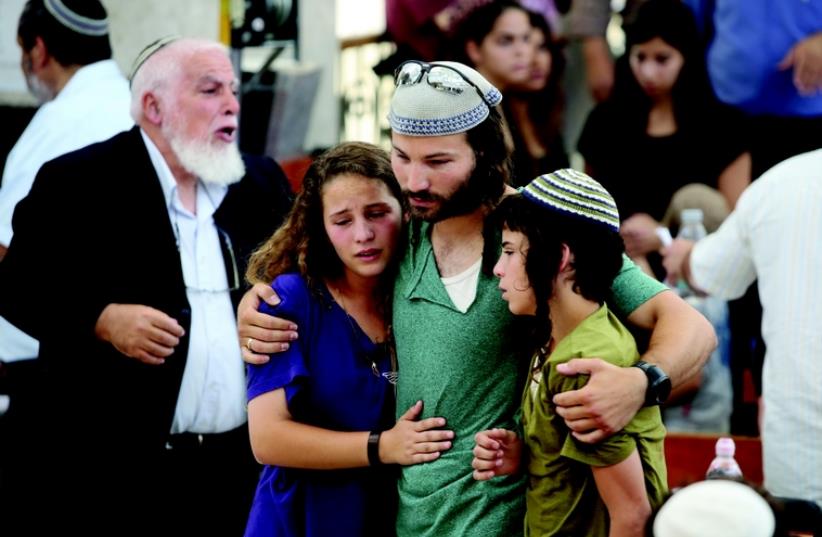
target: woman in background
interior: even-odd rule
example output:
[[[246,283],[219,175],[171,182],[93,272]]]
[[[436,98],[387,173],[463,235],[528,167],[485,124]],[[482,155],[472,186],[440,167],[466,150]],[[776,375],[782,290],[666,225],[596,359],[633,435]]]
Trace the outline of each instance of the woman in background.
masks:
[[[658,277],[664,277],[656,251],[663,245],[657,233],[674,192],[691,183],[700,183],[719,190],[729,211],[750,181],[750,158],[737,114],[716,100],[709,83],[695,22],[689,9],[678,0],[649,0],[638,8],[634,19],[626,28],[626,54],[617,61],[615,88],[610,98],[592,111],[583,130],[578,146],[586,161],[586,170],[607,188],[617,201],[623,220],[621,230],[628,256],[640,262],[651,253],[650,265]]]
[[[504,0],[489,3],[475,9],[462,20],[456,33],[454,51],[458,60],[473,66],[503,93],[502,108],[509,145],[513,151],[512,160],[514,165],[513,184],[517,186],[525,184],[535,175],[568,166],[568,159],[560,133],[562,101],[560,83],[565,62],[560,48],[555,41],[547,23],[542,15],[529,11],[516,1]]]
[[[513,161],[514,171],[514,186],[524,186],[529,179],[543,173],[569,167],[569,161],[561,134],[562,116],[564,104],[561,82],[565,67],[565,58],[561,46],[554,38],[544,16],[529,11],[529,20],[532,27],[531,42],[533,51],[529,75],[525,82],[511,85],[502,102],[503,111],[509,125],[514,145]]]

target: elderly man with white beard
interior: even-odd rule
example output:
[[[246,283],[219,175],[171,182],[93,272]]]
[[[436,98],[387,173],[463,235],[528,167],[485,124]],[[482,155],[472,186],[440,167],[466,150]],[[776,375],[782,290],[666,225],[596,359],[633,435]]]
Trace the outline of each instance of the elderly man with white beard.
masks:
[[[242,275],[249,252],[273,232],[290,206],[291,194],[281,169],[270,159],[242,157],[236,145],[239,106],[234,71],[224,46],[208,41],[189,39],[163,39],[149,46],[136,60],[131,80],[133,129],[44,164],[28,197],[19,203],[13,218],[14,235],[0,270],[0,314],[41,342],[40,356],[46,367],[40,386],[48,411],[37,425],[37,448],[26,462],[42,469],[37,486],[38,504],[57,508],[63,517],[37,517],[38,522],[114,534],[125,532],[233,535],[242,532],[259,471],[250,452],[246,420],[244,367],[235,334],[235,308],[243,289]]]

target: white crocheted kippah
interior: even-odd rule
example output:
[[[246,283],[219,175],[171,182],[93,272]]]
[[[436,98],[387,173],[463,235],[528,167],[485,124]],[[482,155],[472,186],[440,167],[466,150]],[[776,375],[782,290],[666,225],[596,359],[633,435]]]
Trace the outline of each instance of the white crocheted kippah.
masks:
[[[456,70],[477,86],[469,87],[460,93],[454,93],[433,87],[424,79],[415,84],[396,87],[392,100],[388,119],[393,132],[411,136],[443,136],[467,131],[484,121],[489,115],[489,104],[495,107],[502,99],[502,94],[477,71],[463,64],[456,62],[439,61],[430,64],[447,66]],[[483,97],[476,90],[482,91]],[[428,77],[427,72],[422,77]]]
[[[658,537],[772,537],[775,527],[775,518],[769,503],[750,487],[734,481],[718,479],[699,482],[688,486],[674,493],[660,509],[653,523],[653,536]]]

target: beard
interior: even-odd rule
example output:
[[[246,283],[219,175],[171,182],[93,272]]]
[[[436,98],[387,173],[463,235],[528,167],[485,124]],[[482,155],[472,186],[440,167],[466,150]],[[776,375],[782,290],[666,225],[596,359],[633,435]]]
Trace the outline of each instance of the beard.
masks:
[[[28,72],[25,77],[27,88],[37,101],[38,105],[41,105],[54,99],[56,95],[50,88],[32,73]]]
[[[184,169],[200,178],[203,182],[216,185],[227,186],[237,182],[245,175],[245,167],[240,153],[236,143],[227,144],[222,142],[210,143],[206,141],[195,139],[187,139],[181,134],[182,130],[177,121],[163,123],[162,131],[177,158]]]
[[[433,223],[454,217],[472,213],[485,203],[490,200],[488,185],[484,184],[489,178],[478,176],[476,166],[467,179],[451,194],[444,196],[427,191],[415,192],[404,190],[403,193],[407,200],[416,199],[424,201],[437,201],[437,206],[429,208],[423,208],[415,207],[409,203],[411,216],[429,222]]]

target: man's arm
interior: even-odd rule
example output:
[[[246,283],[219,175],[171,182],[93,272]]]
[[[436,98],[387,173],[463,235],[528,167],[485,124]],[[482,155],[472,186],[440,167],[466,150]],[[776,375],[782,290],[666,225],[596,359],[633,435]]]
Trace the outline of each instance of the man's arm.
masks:
[[[615,75],[614,70],[614,64],[606,38],[602,36],[583,37],[581,48],[585,64],[586,79],[590,94],[596,102],[603,102],[608,98],[613,88]]]
[[[694,245],[694,241],[683,239],[676,239],[664,250],[663,265],[666,271],[668,280],[671,284],[676,284],[680,279],[684,279],[692,289],[702,292],[695,284],[692,280],[690,269],[690,255]]]
[[[647,329],[653,329],[648,347],[642,357],[644,361],[655,364],[668,374],[674,386],[678,386],[699,374],[704,364],[717,344],[715,332],[709,321],[695,309],[689,305],[672,291],[665,291],[652,298],[628,316],[628,320],[636,326]]]
[[[727,300],[739,298],[756,279],[757,273],[750,245],[751,232],[748,221],[751,208],[759,207],[762,198],[757,187],[762,184],[759,180],[744,192],[735,209],[725,220],[718,230],[696,243],[676,238],[664,252],[663,264],[673,282],[683,277],[692,288],[698,291]]]
[[[150,365],[160,365],[165,362],[165,358],[171,355],[184,334],[184,330],[177,321],[159,310],[144,305],[128,304],[109,304],[104,308],[95,325],[95,334],[99,339],[110,343],[122,354]]]
[[[590,379],[583,389],[557,394],[553,399],[558,411],[577,440],[590,443],[598,442],[620,430],[631,420],[644,403],[647,381],[644,373],[636,367],[621,368],[594,358],[580,358],[559,365],[557,370],[565,375],[590,374]],[[647,301],[628,316],[628,320],[637,327],[653,329],[648,349],[642,357],[643,361],[656,364],[667,373],[676,388],[697,374],[717,343],[713,327],[705,318],[671,291],[662,291]]]
[[[238,306],[237,318],[238,326],[238,335],[242,351],[243,360],[247,363],[259,365],[268,362],[270,354],[286,351],[289,347],[289,342],[297,339],[298,335],[297,331],[298,327],[293,322],[259,312],[260,303],[264,301],[273,306],[278,305],[280,301],[275,292],[269,285],[258,283],[245,293]]]
[[[12,219],[14,232],[0,265],[0,315],[17,327],[36,339],[52,338],[58,341],[66,334],[93,338],[93,325],[103,307],[97,304],[95,293],[98,287],[89,267],[78,267],[80,260],[86,259],[86,252],[81,249],[93,234],[89,221],[93,219],[85,204],[89,199],[80,194],[72,181],[63,180],[75,170],[67,172],[56,160],[42,166],[28,194],[16,204]]]
[[[601,102],[607,98],[613,86],[614,78],[614,65],[610,49],[605,36],[612,13],[610,2],[606,0],[576,0],[571,4],[571,9],[567,16],[567,33],[571,39],[579,40],[583,59],[586,79],[589,91],[596,102]]]

